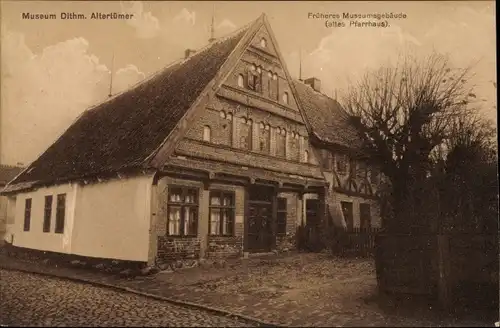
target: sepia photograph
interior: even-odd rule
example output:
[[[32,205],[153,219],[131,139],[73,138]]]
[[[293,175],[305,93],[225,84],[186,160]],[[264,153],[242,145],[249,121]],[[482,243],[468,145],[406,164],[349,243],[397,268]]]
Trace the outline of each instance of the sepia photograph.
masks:
[[[499,215],[496,40],[496,3],[492,1],[24,1],[0,0],[0,63],[0,326],[264,327],[499,327]]]

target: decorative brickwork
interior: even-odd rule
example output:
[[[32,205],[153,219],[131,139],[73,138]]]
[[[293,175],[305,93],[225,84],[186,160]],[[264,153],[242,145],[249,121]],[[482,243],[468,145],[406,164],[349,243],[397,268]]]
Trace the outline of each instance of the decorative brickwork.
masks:
[[[162,236],[158,236],[158,245],[157,262],[170,262],[180,260],[191,259],[195,260],[199,258],[200,254],[200,242],[199,238],[177,238]]]
[[[242,256],[243,246],[243,236],[239,235],[240,236],[223,237],[225,236],[208,236],[208,249],[207,258],[225,258],[238,257]]]

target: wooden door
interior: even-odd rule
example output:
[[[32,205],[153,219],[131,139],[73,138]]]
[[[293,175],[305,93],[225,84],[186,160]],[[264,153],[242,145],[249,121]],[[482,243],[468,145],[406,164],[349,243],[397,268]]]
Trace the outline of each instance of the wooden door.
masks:
[[[266,202],[250,201],[249,204],[248,230],[247,234],[248,242],[248,250],[251,252],[268,252],[271,250],[272,240],[272,202]]]
[[[319,226],[320,219],[319,212],[320,207],[320,203],[318,199],[306,199],[306,225],[310,227],[315,227]]]
[[[273,226],[273,213],[274,209],[275,193],[274,189],[265,187],[255,187],[249,188],[247,228],[246,234],[247,242],[247,250],[250,252],[270,252],[273,246],[273,242],[275,237]]]

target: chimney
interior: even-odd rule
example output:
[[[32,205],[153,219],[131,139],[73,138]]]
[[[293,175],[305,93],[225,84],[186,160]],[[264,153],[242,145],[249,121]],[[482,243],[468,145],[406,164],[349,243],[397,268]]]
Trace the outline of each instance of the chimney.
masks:
[[[196,50],[188,49],[186,49],[185,52],[185,59],[189,58],[190,56],[196,52]]]
[[[321,81],[318,79],[314,77],[312,77],[305,80],[304,83],[312,87],[315,91],[320,92],[321,92]]]

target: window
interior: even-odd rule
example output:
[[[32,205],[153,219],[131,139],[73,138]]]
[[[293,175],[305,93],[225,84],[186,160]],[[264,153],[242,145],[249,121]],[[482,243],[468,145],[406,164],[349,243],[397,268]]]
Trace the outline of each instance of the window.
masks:
[[[265,48],[267,46],[267,42],[265,38],[262,38],[260,42],[261,47]]]
[[[270,151],[270,127],[269,125],[262,122],[259,127],[259,150],[263,153],[269,153]]]
[[[234,199],[235,199],[233,192],[216,191],[210,191],[210,220],[209,227],[210,235],[216,235],[229,236],[234,235],[234,227],[235,205]]]
[[[51,219],[52,209],[52,204],[53,198],[50,194],[49,196],[45,196],[44,214],[43,227],[43,232],[50,232]]]
[[[211,130],[209,126],[204,126],[203,131],[203,141],[210,142],[211,140]]]
[[[24,223],[24,231],[28,231],[30,230],[31,214],[32,200],[33,199],[29,198],[25,200],[25,204]]]
[[[346,155],[345,154],[341,154],[337,156],[336,157],[336,169],[337,173],[341,175],[345,175],[347,172],[347,162],[348,160]]]
[[[309,153],[306,149],[304,152],[304,161],[305,163],[309,163]]]
[[[245,149],[251,150],[252,148],[252,120],[244,117],[243,116],[240,120],[240,148]]]
[[[322,167],[326,170],[331,170],[331,167],[332,155],[330,151],[326,149],[322,149],[321,151],[322,159]]]
[[[297,161],[300,161],[300,157],[299,134],[296,132],[292,132],[290,135],[289,144],[290,142],[290,158],[291,158]]]
[[[276,155],[279,157],[286,157],[286,130],[282,128],[278,127],[276,131],[277,135],[276,136]]]
[[[348,229],[353,229],[353,223],[354,225],[353,218],[353,203],[351,202],[341,202],[341,207],[345,222]]]
[[[239,87],[243,88],[244,86],[244,77],[241,73],[240,75],[239,73],[237,82]]]
[[[287,211],[287,200],[286,198],[278,197],[277,200],[277,234],[283,235],[286,234]]]
[[[55,228],[55,233],[62,233],[64,232],[65,222],[65,216],[66,198],[66,194],[58,194],[57,197],[56,219]]]
[[[247,84],[248,88],[252,90],[257,92],[261,92],[262,90],[262,69],[259,67],[254,66],[256,65],[251,65],[250,69],[248,72],[248,77]]]
[[[289,96],[287,92],[283,93],[283,102],[286,104],[290,103],[289,102]]]
[[[167,234],[173,236],[196,236],[198,227],[198,189],[178,187],[169,187],[168,196],[167,223]]]

